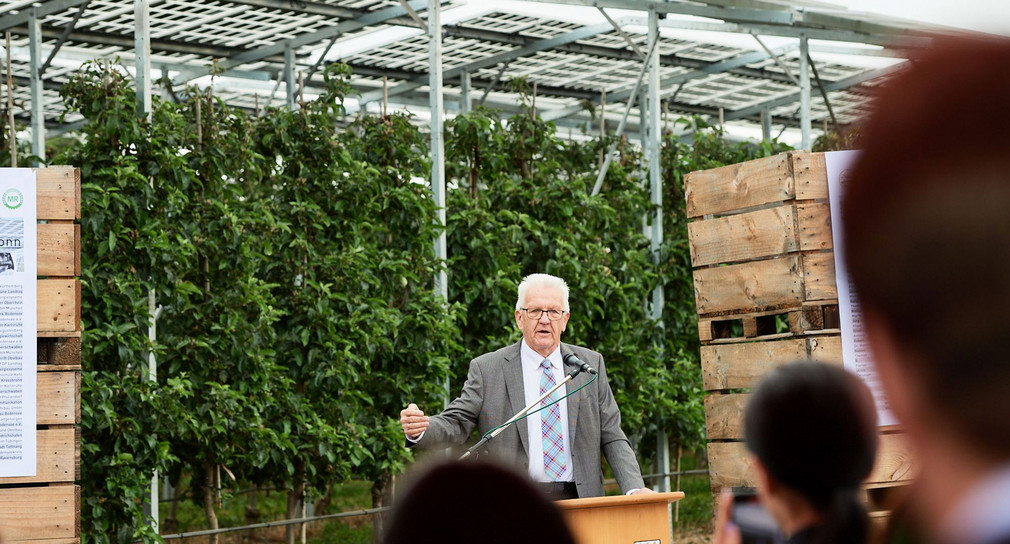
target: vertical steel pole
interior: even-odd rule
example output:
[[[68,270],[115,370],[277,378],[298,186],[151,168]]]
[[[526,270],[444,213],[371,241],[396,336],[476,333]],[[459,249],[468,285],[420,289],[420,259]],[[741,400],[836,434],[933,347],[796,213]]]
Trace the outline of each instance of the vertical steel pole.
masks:
[[[37,9],[33,8],[29,18],[28,27],[30,55],[30,83],[31,105],[32,143],[32,153],[39,159],[34,162],[34,166],[40,166],[39,161],[45,161],[45,127],[42,74],[40,68],[44,61],[41,48],[42,43],[41,22],[37,15]]]
[[[431,178],[431,186],[434,201],[438,210],[438,222],[443,228],[435,244],[435,255],[439,263],[439,270],[436,277],[436,287],[444,301],[448,300],[446,263],[447,255],[446,233],[444,229],[446,222],[446,208],[445,155],[443,136],[443,77],[442,54],[442,32],[440,14],[440,0],[428,0],[429,67],[430,113],[430,155],[432,167]],[[444,385],[444,406],[447,407],[450,400],[449,380],[447,378]]]
[[[801,148],[805,150],[811,150],[811,126],[810,103],[811,87],[809,75],[809,50],[808,39],[805,37],[800,37],[800,73],[799,77],[801,90],[801,102],[800,106],[801,114]]]
[[[149,19],[150,15],[150,7],[149,0],[134,0],[135,16],[135,67],[137,110],[137,115],[145,119],[149,118],[151,111],[151,84],[150,29]]]
[[[769,109],[766,108],[761,110],[762,139],[767,141],[771,140],[771,135],[772,117]]]
[[[662,134],[661,129],[660,62],[658,15],[655,10],[650,10],[648,20],[648,35],[651,48],[654,43],[657,50],[651,57],[648,72],[648,94],[647,137],[651,201],[654,211],[650,232],[651,249],[655,263],[659,263],[661,246],[663,241],[663,218],[662,207],[663,203],[662,168],[660,155]],[[663,474],[658,481],[658,491],[670,491],[670,468],[669,441],[665,430],[660,424],[657,440],[658,469]],[[664,293],[662,283],[656,285],[652,294],[651,317],[661,324],[664,306]]]
[[[135,22],[135,58],[136,104],[137,114],[140,118],[149,121],[151,117],[152,103],[150,41],[150,0],[134,0]],[[157,365],[153,347],[156,337],[157,303],[155,290],[151,288],[148,293],[149,327],[148,336],[153,349],[148,355],[148,380],[157,382]],[[150,481],[145,514],[149,516],[155,533],[159,532],[159,473],[155,470]]]
[[[297,84],[295,74],[295,65],[294,52],[290,44],[286,42],[284,50],[284,78],[286,89],[285,93],[286,97],[286,104],[289,109],[295,110],[297,106],[296,101]]]
[[[469,71],[465,70],[460,74],[461,82],[461,113],[464,114],[470,113],[472,109],[471,94],[471,75]]]

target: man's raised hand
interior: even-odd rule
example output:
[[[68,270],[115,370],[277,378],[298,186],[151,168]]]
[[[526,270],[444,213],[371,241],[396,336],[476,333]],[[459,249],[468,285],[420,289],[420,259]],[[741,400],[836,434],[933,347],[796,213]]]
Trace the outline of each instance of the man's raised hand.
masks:
[[[429,419],[414,403],[410,403],[407,408],[401,411],[400,416],[400,422],[406,437],[413,440],[418,438],[427,428]]]

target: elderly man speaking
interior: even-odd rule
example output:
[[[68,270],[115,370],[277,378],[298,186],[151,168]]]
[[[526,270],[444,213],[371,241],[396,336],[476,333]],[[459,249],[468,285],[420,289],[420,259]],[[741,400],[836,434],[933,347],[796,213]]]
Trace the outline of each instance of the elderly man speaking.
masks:
[[[624,493],[652,492],[644,484],[636,457],[625,434],[620,427],[621,416],[610,387],[602,355],[586,348],[560,343],[570,317],[567,284],[560,278],[545,274],[532,274],[523,279],[518,288],[515,318],[523,340],[472,360],[461,394],[440,414],[428,417],[413,403],[401,412],[401,422],[409,447],[435,448],[464,443],[476,426],[482,435],[505,422],[564,378],[563,354],[573,353],[598,372],[598,380],[573,395],[520,421],[488,443],[488,452],[495,458],[525,467],[532,479],[553,499],[602,496],[604,492],[600,453],[605,455]],[[567,384],[567,392],[574,391],[591,380],[589,373],[583,373]],[[559,390],[553,398],[562,396]]]

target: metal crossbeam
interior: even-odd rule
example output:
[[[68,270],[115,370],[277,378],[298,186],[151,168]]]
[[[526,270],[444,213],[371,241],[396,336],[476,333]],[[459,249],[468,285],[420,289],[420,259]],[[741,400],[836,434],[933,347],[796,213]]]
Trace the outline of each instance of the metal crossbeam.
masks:
[[[445,71],[443,75],[447,78],[455,78],[465,71],[472,73],[478,70],[491,67],[542,51],[549,50],[558,46],[571,43],[604,33],[613,31],[613,27],[609,23],[605,24],[583,27],[561,35],[549,38],[538,40],[521,47],[477,60]],[[388,96],[392,96],[413,90],[426,84],[426,78],[422,76],[389,89]],[[361,95],[360,103],[362,104],[381,99],[382,95],[379,90]]]
[[[654,0],[532,0],[532,1],[556,4],[562,4],[647,11],[652,10],[659,14],[679,14],[733,21],[788,25],[798,21],[798,17],[796,11],[785,6],[778,6],[774,9],[759,9],[713,6],[708,6],[691,3],[658,1]]]
[[[294,49],[327,40],[335,36],[355,31],[369,26],[381,24],[391,19],[403,16],[407,13],[403,6],[393,6],[364,14],[357,19],[344,21],[332,26],[313,32],[301,35],[295,38],[257,49],[238,53],[220,62],[220,67],[227,69],[243,64],[258,61],[272,56],[284,54],[285,49]],[[426,8],[429,0],[411,0],[408,4],[410,8],[417,10]]]
[[[744,33],[793,38],[807,37],[811,39],[831,41],[860,43],[900,49],[926,47],[931,43],[931,38],[897,33],[892,35],[868,34],[846,30],[815,28],[793,25],[774,25],[757,23],[717,22],[674,20],[662,20],[660,26],[667,29],[722,32],[739,34]]]
[[[674,93],[673,87],[680,85],[689,81],[714,74],[725,72],[763,60],[769,57],[769,52],[763,51],[754,51],[719,62],[713,63],[693,71],[663,79],[660,83],[660,88],[669,90],[661,94],[664,98]],[[545,112],[542,116],[547,120],[556,120],[575,114],[583,110],[581,105]],[[624,102],[632,96],[632,89],[608,93],[606,99],[607,103]],[[770,51],[772,53],[782,54],[795,49],[796,45],[786,45]],[[599,103],[600,99],[596,98],[593,103]]]
[[[829,92],[841,90],[881,77],[891,74],[906,67],[907,63],[901,63],[888,67],[867,71],[833,82],[825,83],[824,88],[825,92]],[[787,95],[753,105],[746,108],[729,112],[726,116],[726,121],[744,118],[759,114],[764,108],[769,110],[797,102],[800,98],[801,92],[797,91]]]
[[[91,0],[49,0],[32,9],[28,9],[24,10],[19,13],[0,17],[0,31],[8,30],[18,26],[27,25],[33,13],[36,18],[41,19],[49,15],[61,12],[86,3]]]

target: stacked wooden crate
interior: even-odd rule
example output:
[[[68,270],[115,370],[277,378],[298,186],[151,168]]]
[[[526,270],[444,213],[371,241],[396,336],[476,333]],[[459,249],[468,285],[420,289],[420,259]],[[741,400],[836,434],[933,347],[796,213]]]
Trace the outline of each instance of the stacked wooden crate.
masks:
[[[841,339],[826,172],[823,153],[791,152],[687,175],[685,184],[687,214],[690,219],[689,230],[700,338],[711,483],[715,491],[725,487],[754,487],[755,481],[743,442],[742,416],[750,388],[776,366],[803,358],[842,364]],[[883,428],[876,466],[866,483],[871,510],[884,510],[890,488],[905,483],[913,476],[912,459],[897,428]]]
[[[80,172],[70,166],[37,169],[38,276],[37,457],[36,476],[0,478],[0,538],[5,543],[28,541],[51,544],[80,543],[80,487],[75,483],[80,477],[80,384],[81,358],[80,309],[80,230]]]

